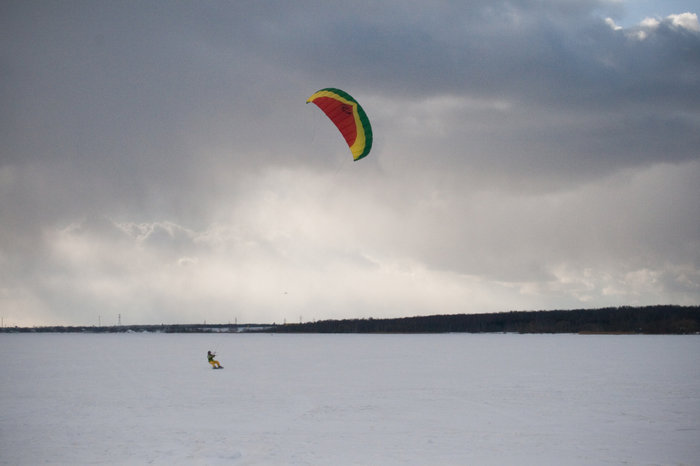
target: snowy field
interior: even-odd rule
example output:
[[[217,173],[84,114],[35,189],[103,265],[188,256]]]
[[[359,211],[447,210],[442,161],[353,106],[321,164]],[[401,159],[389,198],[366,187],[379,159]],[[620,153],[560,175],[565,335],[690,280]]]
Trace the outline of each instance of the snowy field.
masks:
[[[0,334],[0,463],[10,465],[64,464],[387,465],[700,465],[700,336],[473,335],[469,334],[426,335],[76,334]],[[212,370],[206,361],[207,349],[215,350],[225,370]]]

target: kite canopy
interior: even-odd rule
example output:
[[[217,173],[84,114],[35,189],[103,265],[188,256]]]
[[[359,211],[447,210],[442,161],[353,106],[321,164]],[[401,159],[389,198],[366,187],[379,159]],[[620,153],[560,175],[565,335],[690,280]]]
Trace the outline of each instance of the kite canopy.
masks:
[[[321,109],[336,126],[345,139],[352,153],[355,162],[369,154],[373,139],[371,126],[368,118],[364,111],[357,101],[347,93],[339,89],[331,88],[326,88],[316,92],[308,99],[307,103],[313,102]]]

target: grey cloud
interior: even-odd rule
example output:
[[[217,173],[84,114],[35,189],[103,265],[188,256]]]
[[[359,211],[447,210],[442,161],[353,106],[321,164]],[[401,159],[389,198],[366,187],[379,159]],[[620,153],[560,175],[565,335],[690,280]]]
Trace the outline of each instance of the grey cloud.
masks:
[[[43,317],[80,308],[85,320],[107,295],[113,309],[132,308],[150,319],[167,319],[168,313],[195,317],[200,302],[224,316],[233,303],[281,322],[274,309],[285,305],[297,313],[306,306],[334,307],[339,316],[348,315],[359,302],[364,312],[422,312],[415,306],[443,293],[439,306],[457,311],[464,300],[489,309],[582,302],[631,304],[625,298],[648,300],[669,296],[685,303],[697,298],[697,171],[700,137],[700,36],[690,16],[659,18],[657,24],[618,28],[606,18],[622,14],[616,1],[529,1],[448,3],[246,2],[165,3],[155,2],[4,2],[0,16],[0,76],[0,261],[5,303],[22,303]],[[361,101],[376,130],[373,155],[354,165],[338,135],[317,109],[303,103],[312,92],[327,85],[345,88]],[[282,287],[294,295],[293,305],[280,301]],[[634,290],[654,280],[658,287],[646,294]]]

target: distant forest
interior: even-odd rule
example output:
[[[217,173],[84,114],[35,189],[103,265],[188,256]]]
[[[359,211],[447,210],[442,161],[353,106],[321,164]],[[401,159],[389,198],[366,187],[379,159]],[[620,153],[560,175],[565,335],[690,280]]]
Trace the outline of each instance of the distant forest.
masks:
[[[659,305],[644,307],[613,307],[597,309],[560,310],[546,311],[518,311],[484,314],[436,315],[388,319],[362,319],[328,320],[305,323],[277,325],[257,324],[201,324],[106,326],[54,326],[25,328],[17,327],[0,328],[3,333],[26,332],[121,333],[130,332],[187,333],[241,333],[246,332],[289,333],[445,333],[454,332],[477,333],[595,333],[628,334],[700,334],[700,306]]]
[[[700,306],[688,306],[661,305],[645,307],[616,307],[596,309],[563,310],[547,311],[516,311],[486,314],[437,315],[389,319],[371,319],[328,320],[309,323],[278,325],[267,331],[290,333],[439,333],[456,332],[479,333],[619,333],[642,334],[693,334],[700,333]]]

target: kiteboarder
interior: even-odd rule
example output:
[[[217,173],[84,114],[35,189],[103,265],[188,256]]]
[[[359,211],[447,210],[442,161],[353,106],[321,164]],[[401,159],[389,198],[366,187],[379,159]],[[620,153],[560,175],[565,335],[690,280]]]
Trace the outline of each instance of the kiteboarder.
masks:
[[[221,369],[223,368],[218,361],[214,359],[216,355],[210,351],[208,351],[207,357],[208,361],[212,366],[213,369]]]

